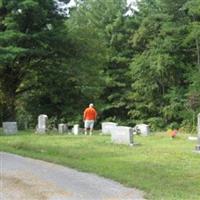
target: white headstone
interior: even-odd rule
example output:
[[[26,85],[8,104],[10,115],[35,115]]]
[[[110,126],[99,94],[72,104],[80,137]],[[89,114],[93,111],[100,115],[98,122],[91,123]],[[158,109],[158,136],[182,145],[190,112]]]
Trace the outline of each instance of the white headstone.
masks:
[[[60,133],[64,133],[64,124],[58,124],[58,132]]]
[[[111,130],[112,128],[117,126],[118,124],[117,123],[109,122],[102,122],[102,134],[109,135],[111,134]]]
[[[111,129],[111,139],[113,143],[122,144],[133,145],[133,129],[130,127],[120,126],[116,126]]]
[[[198,144],[196,146],[196,151],[200,152],[200,112],[197,117],[198,118],[197,121],[197,126],[198,140]]]
[[[6,135],[13,134],[17,133],[18,129],[17,128],[17,122],[3,122],[3,131]]]
[[[77,124],[76,123],[73,127],[73,133],[74,135],[78,135],[79,133],[79,125]]]
[[[200,135],[200,112],[197,117],[198,118],[197,121],[197,131],[199,137]]]
[[[139,129],[140,132],[142,136],[146,136],[149,135],[150,131],[149,129],[149,125],[143,124],[140,124],[136,125],[136,128]]]
[[[40,133],[45,133],[47,130],[47,122],[48,118],[47,115],[42,114],[38,116],[38,121],[37,132]]]
[[[198,137],[190,136],[189,135],[188,140],[193,141],[197,141],[198,139]]]
[[[58,131],[59,133],[63,133],[67,132],[68,128],[67,129],[67,124],[65,124],[61,123],[63,124],[58,124]]]

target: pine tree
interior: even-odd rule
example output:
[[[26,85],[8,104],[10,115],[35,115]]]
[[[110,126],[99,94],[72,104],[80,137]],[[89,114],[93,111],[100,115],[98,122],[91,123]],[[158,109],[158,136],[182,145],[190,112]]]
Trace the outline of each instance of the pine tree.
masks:
[[[67,54],[67,47],[61,45],[69,43],[67,39],[63,37],[67,33],[63,30],[64,24],[64,19],[65,17],[58,12],[58,8],[53,0],[44,1],[42,0],[18,0],[20,1],[12,0],[2,0],[0,11],[0,88],[3,96],[5,109],[4,116],[5,120],[16,120],[16,102],[17,96],[36,87],[37,74],[45,70],[46,63],[50,63],[49,60],[59,60]]]

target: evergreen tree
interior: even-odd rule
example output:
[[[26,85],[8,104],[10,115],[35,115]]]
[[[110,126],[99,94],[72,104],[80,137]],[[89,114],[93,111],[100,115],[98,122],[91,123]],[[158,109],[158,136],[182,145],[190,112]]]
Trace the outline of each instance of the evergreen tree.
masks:
[[[129,94],[129,100],[131,101],[129,114],[133,120],[138,121],[148,122],[155,128],[159,126],[162,127],[167,124],[175,122],[180,123],[183,119],[180,114],[184,109],[184,96],[188,85],[185,77],[188,71],[186,62],[184,63],[186,55],[183,52],[182,44],[185,32],[185,27],[184,23],[187,22],[187,17],[183,11],[182,11],[185,1],[178,1],[176,5],[172,5],[170,0],[153,1],[149,2],[144,0],[139,3],[138,23],[141,24],[133,36],[132,43],[133,41],[133,46],[138,52],[133,58],[133,62],[130,68],[131,70],[132,90]]]
[[[64,23],[64,16],[60,15],[57,7],[53,0],[44,1],[42,0],[18,0],[20,1],[12,0],[3,0],[2,2],[0,16],[1,16],[0,27],[0,80],[1,84],[0,84],[2,93],[5,100],[5,105],[6,111],[4,114],[5,119],[15,120],[16,116],[16,100],[17,96],[35,87],[35,79],[37,79],[37,73],[40,73],[44,68],[45,63],[49,60],[60,60],[64,55],[66,56],[68,51],[66,46],[62,47],[62,45],[68,43],[67,39],[64,39],[66,32],[62,30]]]
[[[126,74],[128,68],[129,58],[131,50],[128,47],[129,28],[128,25],[125,25],[126,18],[125,14],[127,10],[126,9],[126,1],[116,0],[105,1],[103,0],[87,0],[80,3],[78,7],[73,11],[71,17],[69,27],[72,31],[73,35],[77,35],[77,40],[84,40],[84,43],[89,44],[94,46],[93,52],[89,52],[96,60],[96,66],[98,66],[98,62],[103,67],[103,71],[101,73],[104,83],[96,82],[100,85],[95,86],[103,89],[102,95],[100,97],[102,110],[101,119],[109,118],[108,117],[120,120],[122,121],[127,119],[127,113],[126,106],[124,103],[123,95],[126,90],[127,86],[126,81],[127,81]],[[99,53],[98,55],[97,50],[103,50],[105,54]],[[103,55],[104,59],[100,58],[99,55]],[[76,33],[73,31],[76,30]],[[100,62],[99,57],[101,60]]]

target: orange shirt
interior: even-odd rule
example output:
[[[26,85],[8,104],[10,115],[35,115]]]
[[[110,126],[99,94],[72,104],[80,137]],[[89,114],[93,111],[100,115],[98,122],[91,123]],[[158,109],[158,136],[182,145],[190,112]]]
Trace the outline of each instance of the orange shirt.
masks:
[[[85,120],[96,120],[97,113],[95,109],[93,108],[88,107],[88,109],[87,107],[84,111],[84,117],[83,115],[84,119]]]

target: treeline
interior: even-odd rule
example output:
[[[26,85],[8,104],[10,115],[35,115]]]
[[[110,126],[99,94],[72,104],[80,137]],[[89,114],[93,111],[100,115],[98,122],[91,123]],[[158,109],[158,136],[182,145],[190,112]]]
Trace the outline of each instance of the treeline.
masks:
[[[34,126],[38,114],[45,113],[51,118],[52,123],[64,121],[73,122],[82,120],[82,110],[92,101],[99,112],[99,121],[110,120],[132,126],[137,123],[149,123],[152,129],[162,129],[167,127],[178,128],[196,128],[196,116],[200,109],[200,0],[139,0],[136,7],[128,7],[126,0],[78,0],[76,6],[67,11],[57,1],[49,0],[0,0],[0,121],[11,120],[16,120],[23,125],[25,123]],[[59,0],[67,5],[69,0]]]

